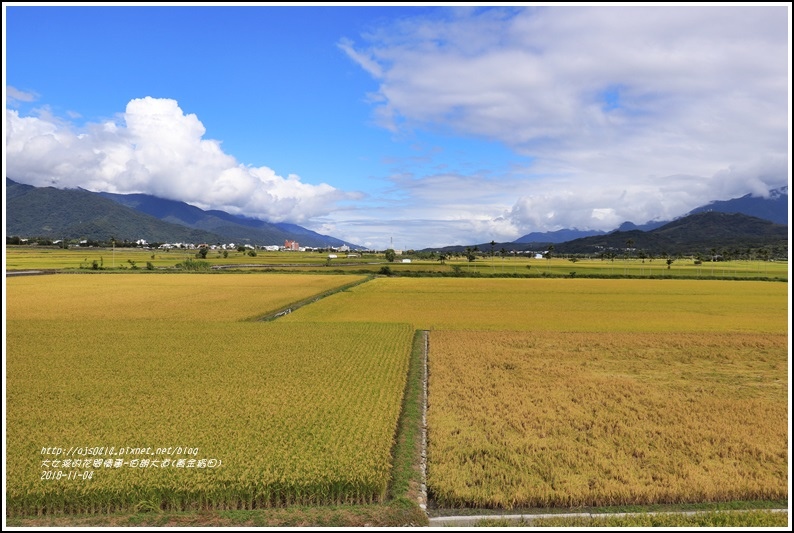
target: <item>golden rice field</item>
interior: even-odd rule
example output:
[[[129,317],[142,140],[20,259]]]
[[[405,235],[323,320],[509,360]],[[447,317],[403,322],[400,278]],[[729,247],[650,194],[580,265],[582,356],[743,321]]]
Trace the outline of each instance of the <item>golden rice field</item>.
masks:
[[[7,279],[7,408],[7,515],[166,509],[246,509],[295,504],[367,503],[384,500],[390,475],[392,445],[404,387],[414,329],[405,324],[294,324],[242,321],[253,313],[270,310],[288,295],[326,287],[333,279],[315,281],[316,288],[298,288],[308,277],[302,276],[221,276],[161,276],[140,285],[141,276],[59,276]],[[60,456],[44,453],[50,448],[62,448]],[[89,449],[105,447],[98,455],[85,455]],[[138,449],[120,456],[118,450],[128,447]]]
[[[363,277],[296,274],[132,274],[7,277],[7,505],[10,515],[139,509],[250,509],[291,504],[315,505],[383,501],[390,478],[391,452],[415,329],[429,329],[428,488],[437,505],[467,507],[572,506],[787,498],[788,446],[788,284],[778,282],[651,279],[378,278],[338,292],[269,323],[250,320]],[[146,465],[58,467],[62,472],[92,471],[92,479],[42,479],[45,447],[197,448],[197,456],[179,455],[172,459],[218,460],[220,467],[151,467],[162,454],[155,453]]]
[[[292,321],[356,321],[411,322],[417,329],[440,330],[466,330],[652,332],[710,331],[715,332],[785,332],[788,326],[787,284],[775,282],[692,280],[572,279],[515,279],[503,278],[481,279],[451,278],[379,278],[316,303],[286,318]]]
[[[707,261],[697,264],[693,258],[678,258],[668,267],[664,259],[644,260],[634,257],[606,260],[595,258],[580,258],[573,262],[567,258],[536,259],[527,255],[505,256],[481,256],[469,263],[464,257],[449,255],[442,264],[437,258],[421,258],[408,254],[396,258],[395,262],[387,262],[383,253],[371,252],[351,254],[336,253],[336,258],[330,260],[327,252],[271,251],[257,250],[255,256],[250,256],[247,251],[226,250],[226,258],[221,250],[210,250],[204,261],[214,268],[321,272],[328,271],[377,273],[385,266],[400,276],[417,272],[452,275],[456,269],[463,275],[494,276],[591,276],[612,277],[621,276],[666,278],[670,277],[748,279],[763,278],[781,280],[788,280],[788,264],[783,261],[737,260],[714,262]],[[176,270],[176,265],[188,259],[195,259],[196,250],[174,249],[169,251],[132,248],[77,248],[61,249],[45,246],[6,246],[6,269],[10,271],[34,269],[92,270],[94,261],[104,271],[146,270],[149,265],[155,270]],[[409,259],[411,263],[403,263],[402,259]]]
[[[322,275],[206,275],[188,274],[146,275],[138,273],[120,274],[109,275],[86,274],[80,275],[26,276],[7,278],[7,317],[16,320],[72,318],[79,320],[102,320],[107,319],[171,321],[230,321],[254,318],[302,299],[364,278],[360,276],[343,277]]]
[[[367,318],[388,322],[409,319],[416,328],[429,330],[428,487],[438,506],[472,507],[567,506],[787,498],[788,455],[787,287],[786,283],[671,280],[529,279],[397,279],[378,279],[326,299],[285,318],[289,322],[320,320],[354,322]]]
[[[54,247],[33,246],[6,246],[6,270],[45,269],[62,269],[66,270],[93,269],[94,260],[103,271],[146,269],[148,262],[157,270],[174,268],[176,264],[189,259],[196,259],[197,249],[173,249],[169,250],[132,248],[102,248],[98,247],[59,249]],[[208,252],[204,260],[214,267],[238,267],[244,265],[265,265],[278,266],[325,267],[328,259],[328,252],[273,251],[257,250],[255,256],[249,255],[248,251],[224,250],[215,249]],[[345,253],[339,253],[334,263],[365,263],[372,260],[371,256],[347,258]]]
[[[439,506],[515,507],[586,506],[775,499],[787,498],[788,441],[787,436],[787,337],[785,333],[659,333],[436,331],[431,336],[428,455],[428,487]]]

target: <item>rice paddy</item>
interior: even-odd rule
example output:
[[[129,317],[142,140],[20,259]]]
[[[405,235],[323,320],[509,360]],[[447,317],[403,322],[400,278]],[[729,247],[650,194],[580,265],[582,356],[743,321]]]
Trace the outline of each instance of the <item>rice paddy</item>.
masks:
[[[377,321],[410,320],[416,329],[430,329],[428,433],[428,490],[438,506],[496,508],[639,504],[786,498],[788,457],[787,285],[778,283],[681,280],[516,279],[396,279],[376,280],[331,297],[285,319],[294,322],[318,320],[357,322],[378,306]]]
[[[316,288],[282,276],[188,276],[191,282],[173,276],[157,277],[163,286],[138,284],[141,277],[85,276],[8,279],[7,329],[7,401],[8,507],[10,515],[128,511],[132,510],[249,509],[285,506],[383,502],[390,477],[391,456],[414,330],[405,324],[287,324],[242,321],[252,313]],[[316,281],[324,289],[334,277]]]
[[[269,323],[250,321],[299,300],[339,288],[364,277],[311,274],[133,274],[16,277],[6,279],[8,514],[104,513],[134,509],[248,509],[383,502],[387,496],[395,434],[415,330],[430,330],[427,485],[435,505],[444,507],[513,508],[787,499],[788,459],[788,286],[784,283],[687,279],[437,278],[380,277],[340,291]],[[114,467],[118,455],[103,457],[102,465],[59,466],[69,479],[43,479],[55,460],[43,448],[121,447],[198,449],[168,458],[185,460],[184,467],[152,468],[165,454],[139,455],[134,466]],[[190,459],[221,461],[218,468],[186,467]],[[92,472],[92,479],[71,478],[73,472]]]
[[[440,507],[567,507],[787,498],[787,351],[785,334],[750,334],[568,333],[437,331],[431,336],[428,485]]]

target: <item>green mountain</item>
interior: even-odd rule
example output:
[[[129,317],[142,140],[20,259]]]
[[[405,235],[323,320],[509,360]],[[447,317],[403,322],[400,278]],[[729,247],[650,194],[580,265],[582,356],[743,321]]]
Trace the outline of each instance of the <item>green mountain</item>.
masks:
[[[295,240],[302,246],[321,247],[347,245],[353,247],[360,247],[330,236],[322,235],[297,225],[280,223],[276,224],[256,219],[231,214],[218,210],[204,210],[183,202],[165,199],[146,194],[117,194],[100,192],[96,194],[164,221],[181,225],[198,230],[208,231],[223,236],[222,242],[265,245],[283,244],[285,240]]]
[[[775,255],[787,256],[789,237],[788,226],[740,213],[726,213],[714,211],[706,211],[686,216],[647,232],[638,230],[624,231],[615,231],[609,234],[577,239],[555,245],[555,252],[564,254],[573,253],[590,254],[611,253],[623,254],[629,248],[636,252],[643,251],[649,254],[698,254],[709,255],[716,251],[743,252],[749,249],[767,248]]]
[[[724,201],[715,201],[696,208],[684,216],[709,211],[715,211],[725,213],[740,213],[784,225],[788,225],[788,185],[775,189],[769,190],[767,197],[758,197],[748,194],[742,197]],[[608,234],[608,231],[594,230],[562,229],[557,231],[545,232],[533,232],[520,237],[512,242],[519,243],[529,243],[536,249],[542,243],[563,243],[586,237]],[[628,221],[623,223],[616,230],[620,231],[639,230],[646,232],[656,229],[670,222],[671,221],[651,221],[638,225]]]
[[[297,240],[301,245],[314,247],[337,246],[349,243],[293,225],[278,225],[217,211],[205,211],[185,203],[167,200],[144,194],[123,195],[91,192],[81,189],[59,189],[52,187],[32,187],[6,178],[6,235],[29,238],[76,239],[106,242],[112,237],[119,241],[135,241],[143,239],[150,243],[162,242],[207,243],[228,243],[262,245],[281,245],[286,240]]]
[[[221,236],[212,232],[197,230],[176,224],[165,222],[82,189],[59,189],[52,187],[33,187],[6,179],[6,235],[31,238],[40,237],[55,239],[80,239],[107,241],[112,237],[119,241],[144,239],[149,242],[215,242],[220,240]]]

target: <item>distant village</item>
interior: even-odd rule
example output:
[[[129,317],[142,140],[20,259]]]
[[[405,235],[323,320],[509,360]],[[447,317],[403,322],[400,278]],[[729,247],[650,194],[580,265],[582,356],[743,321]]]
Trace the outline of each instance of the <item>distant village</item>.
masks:
[[[300,246],[298,242],[293,240],[285,240],[284,245],[268,245],[256,246],[249,244],[237,244],[233,243],[223,244],[208,244],[204,243],[200,244],[188,243],[165,243],[161,244],[156,248],[165,250],[174,249],[198,249],[206,247],[212,250],[237,250],[242,247],[246,249],[254,250],[277,251],[314,251],[329,250],[339,252],[347,252],[352,251],[350,247],[346,245],[335,247],[310,247]],[[141,239],[135,243],[142,248],[150,247],[146,241]]]
[[[61,247],[101,247],[106,246],[131,247],[166,250],[176,249],[183,250],[198,250],[205,247],[211,250],[218,250],[237,251],[242,249],[249,250],[280,251],[329,251],[347,253],[351,252],[351,248],[347,245],[316,247],[302,246],[295,240],[285,240],[284,245],[265,245],[255,246],[250,244],[224,243],[212,244],[202,243],[198,244],[185,242],[159,243],[151,244],[144,239],[133,241],[119,241],[99,242],[86,239],[70,241],[65,245],[62,239],[53,240],[45,239],[32,239],[16,237],[6,238],[6,244],[17,245],[53,245]]]
[[[25,238],[17,236],[7,236],[6,245],[23,245],[34,246],[38,245],[55,246],[62,248],[82,248],[103,247],[136,248],[167,251],[174,250],[191,250],[200,251],[205,248],[209,251],[245,251],[254,253],[258,251],[279,252],[279,251],[324,252],[331,254],[329,258],[336,258],[336,254],[343,254],[347,257],[359,257],[361,253],[378,253],[384,250],[378,250],[358,248],[352,249],[349,245],[316,247],[308,246],[301,246],[296,240],[285,240],[283,245],[274,244],[270,245],[258,245],[234,243],[218,243],[214,244],[186,242],[166,242],[149,243],[146,239],[97,241],[89,239],[76,239],[65,241],[61,239],[53,240],[46,238]],[[527,256],[537,259],[548,258],[548,251],[528,250],[518,250],[513,249],[496,252],[501,256]],[[431,254],[436,253],[431,251],[420,252],[413,250],[404,250],[389,248],[395,256],[408,255],[420,257],[424,254]],[[461,251],[443,252],[449,257],[462,256],[467,252]],[[486,255],[486,252],[475,248],[472,253],[478,256]],[[402,259],[401,262],[410,262],[410,259]]]

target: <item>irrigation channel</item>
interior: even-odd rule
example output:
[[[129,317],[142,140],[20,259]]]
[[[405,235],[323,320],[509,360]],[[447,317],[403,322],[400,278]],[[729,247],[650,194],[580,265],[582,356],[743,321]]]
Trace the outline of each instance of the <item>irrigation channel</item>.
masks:
[[[6,277],[13,276],[23,276],[40,275],[55,274],[59,272],[56,270],[29,270],[17,271],[14,270],[10,271],[5,272]]]

